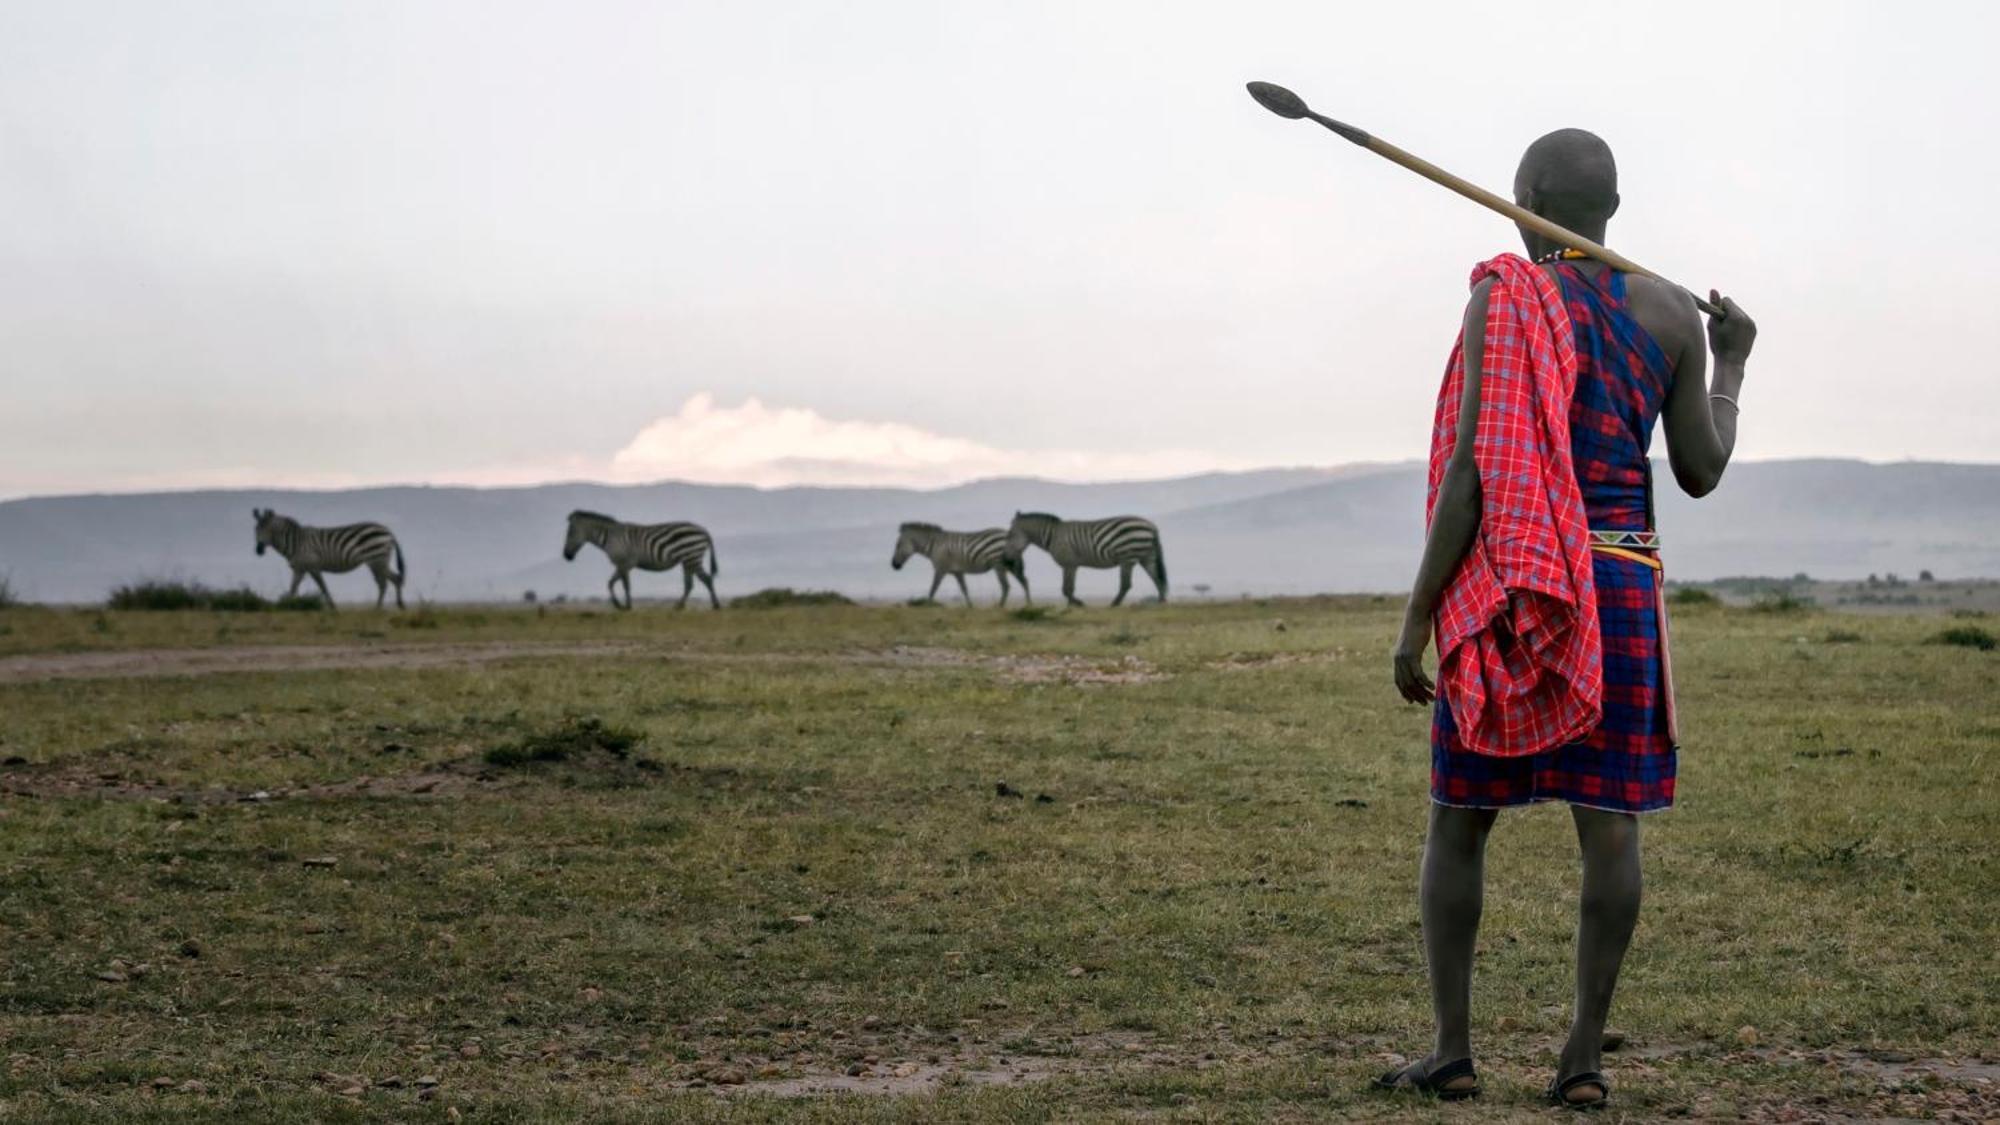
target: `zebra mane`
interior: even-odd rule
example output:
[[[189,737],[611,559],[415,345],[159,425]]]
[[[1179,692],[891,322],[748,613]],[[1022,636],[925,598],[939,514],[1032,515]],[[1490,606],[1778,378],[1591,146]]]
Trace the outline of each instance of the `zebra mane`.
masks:
[[[943,529],[938,525],[934,523],[919,521],[909,521],[901,524],[899,530],[905,532],[924,532],[936,534],[942,533]]]
[[[613,517],[602,513],[589,510],[577,509],[569,514],[568,519],[574,521],[579,519],[610,523],[620,522]]]
[[[1015,520],[1025,520],[1040,521],[1061,522],[1061,518],[1051,513],[1043,512],[1016,512]]]

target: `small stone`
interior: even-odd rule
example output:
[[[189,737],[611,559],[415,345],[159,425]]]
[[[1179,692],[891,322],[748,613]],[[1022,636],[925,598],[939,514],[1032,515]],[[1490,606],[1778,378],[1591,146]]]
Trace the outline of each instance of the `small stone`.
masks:
[[[459,1048],[459,1053],[461,1057],[469,1059],[480,1057],[483,1052],[481,1046],[475,1043],[469,1043]]]
[[[365,1087],[357,1083],[344,1086],[339,1089],[337,1093],[340,1097],[359,1098],[365,1091]]]
[[[1288,631],[1287,623],[1281,619],[1274,623],[1274,631],[1282,633]]]
[[[906,1078],[911,1077],[918,1073],[919,1067],[914,1063],[906,1062],[895,1067],[892,1072],[893,1076],[900,1078]]]
[[[97,973],[95,978],[101,981],[112,983],[121,983],[127,981],[128,977],[125,973],[115,969],[106,969]]]
[[[191,958],[200,958],[204,952],[202,945],[194,939],[189,939],[182,942],[178,948],[179,953],[183,956]]]
[[[389,1076],[380,1079],[375,1083],[377,1087],[388,1089],[396,1089],[400,1088],[405,1084],[403,1079],[398,1076]]]
[[[739,1067],[721,1067],[709,1071],[706,1076],[710,1081],[718,1085],[743,1085],[747,1079],[747,1074]]]
[[[433,1075],[423,1075],[416,1079],[416,1085],[421,1088],[435,1087],[439,1085],[439,1081],[437,1077]]]
[[[332,868],[338,863],[337,857],[329,856],[307,857],[301,861],[303,866],[311,868]]]
[[[1072,966],[1067,970],[1066,975],[1070,978],[1080,978],[1086,975],[1086,970],[1081,966]]]
[[[1502,1016],[1495,1020],[1495,1029],[1503,1031],[1518,1030],[1521,1025],[1517,1018],[1510,1016]]]
[[[416,1095],[418,1100],[427,1102],[435,1099],[438,1094],[438,1088],[434,1086],[420,1088]]]
[[[150,1084],[153,1088],[160,1089],[168,1089],[175,1085],[174,1080],[166,1076],[159,1076],[152,1079]]]
[[[1737,1030],[1735,1037],[1738,1043],[1744,1046],[1754,1046],[1759,1042],[1760,1036],[1757,1028],[1752,1025],[1745,1025]]]
[[[1621,1031],[1608,1030],[1604,1033],[1601,1043],[1601,1049],[1606,1052],[1614,1052],[1621,1049],[1627,1041],[1627,1035]]]
[[[865,1075],[868,1069],[864,1064],[857,1062],[848,1066],[845,1070],[846,1075],[853,1077],[857,1077]]]
[[[207,1090],[206,1084],[197,1079],[190,1079],[181,1083],[179,1087],[180,1092],[193,1095],[205,1094]]]
[[[816,920],[811,914],[800,914],[787,917],[786,921],[796,928],[802,928],[814,924]]]

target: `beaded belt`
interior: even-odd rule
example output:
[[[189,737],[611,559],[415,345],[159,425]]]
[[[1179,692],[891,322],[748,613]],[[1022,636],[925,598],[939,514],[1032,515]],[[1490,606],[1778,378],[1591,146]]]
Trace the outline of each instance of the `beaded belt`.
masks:
[[[1657,570],[1662,567],[1658,555],[1660,546],[1658,533],[1654,531],[1592,530],[1590,534],[1590,546],[1593,551],[1633,561]]]

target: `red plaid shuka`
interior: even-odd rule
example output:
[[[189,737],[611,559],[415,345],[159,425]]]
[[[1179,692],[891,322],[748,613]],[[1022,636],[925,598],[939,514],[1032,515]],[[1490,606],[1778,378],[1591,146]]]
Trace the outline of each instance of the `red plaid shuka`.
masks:
[[[1602,715],[1603,657],[1587,517],[1572,458],[1569,418],[1578,365],[1573,328],[1560,289],[1546,274],[1518,255],[1504,254],[1474,268],[1472,284],[1493,276],[1485,328],[1480,410],[1474,437],[1482,500],[1478,537],[1447,585],[1435,616],[1439,649],[1439,696],[1449,704],[1464,749],[1504,758],[1529,755],[1582,739],[1598,725]],[[1462,342],[1455,343],[1437,405],[1429,467],[1428,520],[1456,442],[1464,376]]]

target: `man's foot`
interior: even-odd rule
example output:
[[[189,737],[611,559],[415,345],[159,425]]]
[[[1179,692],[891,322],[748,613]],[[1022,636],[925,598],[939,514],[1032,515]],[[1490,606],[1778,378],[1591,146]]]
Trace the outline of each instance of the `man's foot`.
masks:
[[[1599,1072],[1592,1070],[1574,1074],[1566,1078],[1560,1076],[1553,1080],[1543,1095],[1551,1104],[1574,1110],[1591,1110],[1603,1108],[1608,1104],[1610,1088],[1609,1080]]]
[[[1443,1101],[1456,1101],[1478,1097],[1481,1091],[1475,1067],[1470,1057],[1440,1063],[1430,1056],[1384,1074],[1374,1081],[1375,1088],[1395,1092],[1411,1092],[1434,1096]]]

